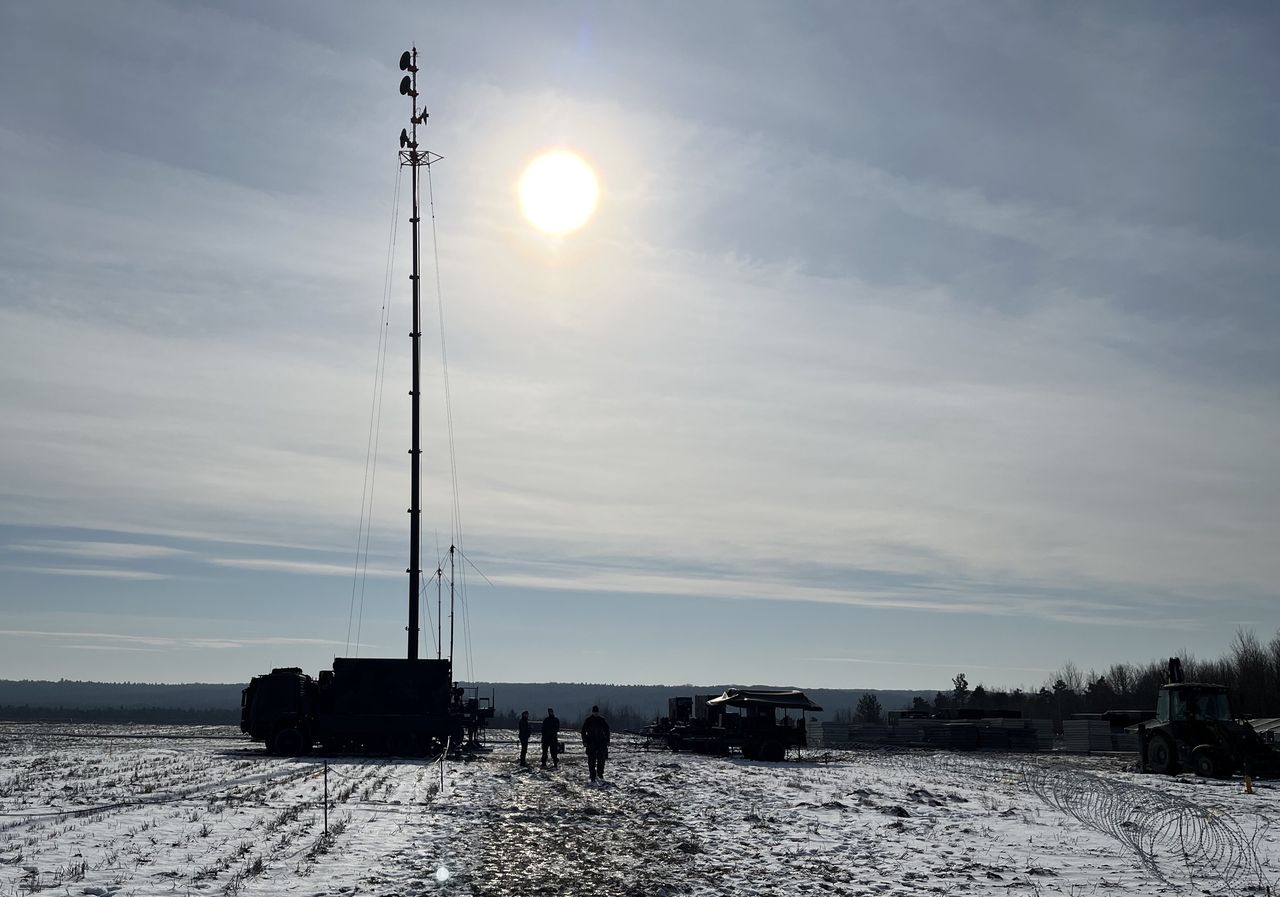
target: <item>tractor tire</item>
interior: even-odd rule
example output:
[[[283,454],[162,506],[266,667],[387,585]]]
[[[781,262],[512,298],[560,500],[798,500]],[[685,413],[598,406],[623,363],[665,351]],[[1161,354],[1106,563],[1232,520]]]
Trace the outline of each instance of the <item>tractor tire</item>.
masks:
[[[774,740],[769,740],[760,745],[758,756],[761,760],[769,762],[780,762],[784,760],[786,751],[785,747],[781,742]]]
[[[1203,778],[1225,778],[1230,776],[1231,772],[1226,763],[1208,746],[1202,746],[1195,749],[1192,754],[1192,766],[1195,774]]]
[[[271,752],[280,756],[298,756],[304,753],[307,747],[302,734],[297,728],[290,727],[278,731],[272,740]]]
[[[1148,768],[1154,773],[1170,775],[1176,773],[1176,756],[1173,745],[1169,737],[1160,732],[1151,736],[1147,746],[1146,760]]]

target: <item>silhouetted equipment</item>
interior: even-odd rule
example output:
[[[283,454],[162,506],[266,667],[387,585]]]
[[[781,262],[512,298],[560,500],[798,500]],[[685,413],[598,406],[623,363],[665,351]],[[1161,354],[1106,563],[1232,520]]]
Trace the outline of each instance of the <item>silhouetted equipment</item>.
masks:
[[[400,69],[410,73],[401,80],[400,93],[411,98],[410,129],[400,131],[399,163],[412,170],[412,291],[413,299],[410,479],[410,542],[407,658],[335,658],[332,670],[323,670],[314,679],[297,667],[274,668],[270,674],[254,677],[242,693],[241,730],[253,740],[264,742],[270,752],[286,755],[304,754],[317,745],[327,750],[421,754],[478,746],[479,733],[494,713],[493,697],[468,696],[453,680],[452,586],[449,657],[443,658],[441,640],[437,640],[437,659],[418,659],[420,635],[418,601],[422,586],[420,566],[420,412],[419,169],[442,159],[438,154],[417,150],[416,127],[428,117],[416,104],[416,48],[401,55]]]
[[[1222,685],[1184,682],[1181,661],[1171,657],[1169,664],[1169,682],[1160,689],[1154,722],[1138,726],[1139,747],[1143,771],[1173,774],[1185,769],[1207,778],[1226,778],[1238,772],[1255,776],[1274,776],[1280,774],[1280,754],[1270,748],[1248,723],[1234,719],[1227,688]]]
[[[739,749],[744,758],[778,762],[784,759],[788,748],[802,748],[807,746],[804,712],[821,712],[821,708],[799,691],[779,691],[730,688],[720,695],[698,695],[691,697],[674,697],[669,700],[669,716],[644,730],[644,734],[662,742],[671,750],[724,755]],[[785,714],[780,720],[776,715],[779,709]],[[800,711],[794,718],[790,714],[791,710]]]
[[[241,729],[255,741],[264,741],[269,752],[289,756],[308,753],[315,745],[328,752],[366,752],[421,755],[438,753],[447,744],[461,748],[468,732],[493,714],[468,707],[453,687],[450,660],[415,660],[384,658],[335,658],[332,671],[323,670],[315,680],[297,668],[277,668],[267,675],[254,677],[242,694]]]

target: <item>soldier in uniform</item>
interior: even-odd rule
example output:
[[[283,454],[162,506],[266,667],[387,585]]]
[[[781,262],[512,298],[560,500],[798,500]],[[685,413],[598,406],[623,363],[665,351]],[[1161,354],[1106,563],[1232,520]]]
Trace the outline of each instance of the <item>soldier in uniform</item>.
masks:
[[[558,756],[559,752],[558,735],[560,727],[560,722],[552,708],[548,708],[547,717],[543,719],[541,736],[542,756],[541,764],[544,769],[547,765],[549,753],[554,767],[558,767]]]
[[[529,717],[529,713],[527,710],[522,712],[518,725],[518,737],[520,745],[520,753],[519,766],[527,766],[527,762],[526,758],[531,732],[531,723]]]
[[[598,706],[593,706],[591,714],[584,722],[581,731],[582,739],[587,756],[591,781],[603,780],[610,730],[608,723],[600,714]]]

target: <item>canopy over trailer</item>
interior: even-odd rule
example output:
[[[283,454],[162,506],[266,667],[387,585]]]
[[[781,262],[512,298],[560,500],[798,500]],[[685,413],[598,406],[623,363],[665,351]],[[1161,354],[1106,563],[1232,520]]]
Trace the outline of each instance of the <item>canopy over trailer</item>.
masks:
[[[719,706],[766,709],[798,709],[804,711],[821,712],[823,708],[812,701],[800,690],[759,690],[728,688],[719,696],[711,699],[707,702],[709,706]]]

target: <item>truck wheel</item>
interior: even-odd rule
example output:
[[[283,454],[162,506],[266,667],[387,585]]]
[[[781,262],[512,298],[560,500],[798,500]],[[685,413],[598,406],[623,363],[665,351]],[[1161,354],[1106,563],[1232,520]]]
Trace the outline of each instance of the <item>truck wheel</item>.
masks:
[[[1192,753],[1192,764],[1196,775],[1205,778],[1222,778],[1230,773],[1210,747],[1199,747]]]
[[[298,756],[304,752],[305,744],[302,734],[297,728],[285,728],[276,733],[272,743],[272,752],[281,756]]]
[[[782,762],[785,758],[785,748],[782,743],[775,740],[771,740],[763,743],[759,749],[759,756],[761,760],[772,762]]]
[[[1148,744],[1146,757],[1148,766],[1152,772],[1163,774],[1173,774],[1175,770],[1175,764],[1173,748],[1170,739],[1165,734],[1154,734]]]
[[[742,755],[744,759],[754,760],[758,758],[759,746],[757,742],[747,742],[742,747]]]

